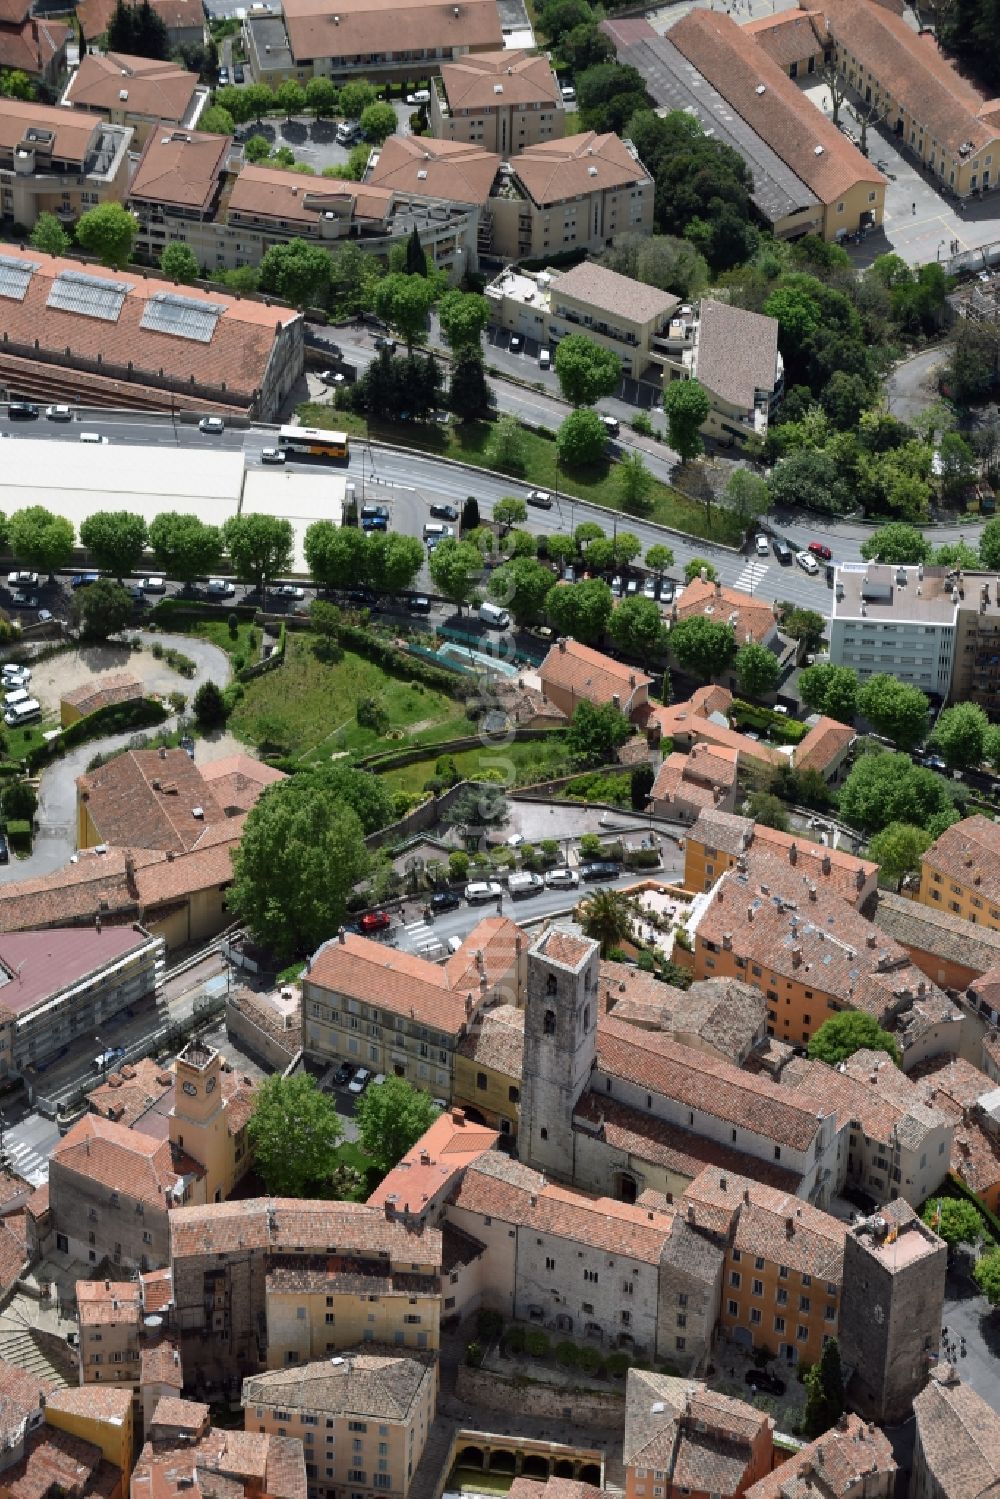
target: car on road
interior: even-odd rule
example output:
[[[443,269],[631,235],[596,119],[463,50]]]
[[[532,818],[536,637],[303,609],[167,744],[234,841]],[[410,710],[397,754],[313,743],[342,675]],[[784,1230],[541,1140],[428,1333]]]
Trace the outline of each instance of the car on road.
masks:
[[[321,372],[319,376],[321,383],[328,387],[337,388],[346,385],[346,376],[343,372],[330,369]]]
[[[362,933],[369,933],[388,930],[391,926],[391,918],[387,912],[383,910],[371,911],[361,916],[359,926]]]
[[[515,849],[521,846],[525,841],[525,836],[519,832],[515,832],[506,839],[506,845],[511,848]]]
[[[655,601],[657,597],[657,581],[654,575],[651,574],[647,576],[643,585],[643,594],[644,598]]]
[[[37,572],[25,571],[14,571],[8,574],[7,582],[9,587],[13,588],[20,587],[34,587],[38,585],[39,579]]]
[[[39,412],[39,408],[36,404],[26,401],[11,401],[8,405],[8,417],[12,420],[30,420],[37,419]]]
[[[72,408],[64,404],[54,404],[48,406],[45,411],[46,418],[53,421],[60,421],[67,422],[72,420]]]
[[[39,623],[46,623],[51,622],[54,618],[53,614],[47,609],[39,609],[38,616]]]
[[[808,574],[813,575],[818,573],[819,567],[815,557],[808,551],[803,550],[795,553],[795,559],[799,566]]]
[[[623,591],[623,581],[621,576],[617,574],[613,576],[610,586],[611,591],[614,597],[621,598]]]
[[[357,1096],[364,1092],[365,1089],[371,1081],[372,1077],[372,1073],[367,1069],[359,1066],[348,1086],[348,1091],[352,1094]]]
[[[465,891],[465,898],[468,903],[475,904],[498,899],[502,897],[502,888],[496,881],[477,881],[467,885]]]
[[[671,604],[674,600],[675,594],[675,584],[673,580],[665,577],[661,581],[659,587],[659,599],[661,603]]]
[[[546,491],[537,489],[533,489],[528,493],[527,500],[527,504],[533,506],[545,509],[551,509],[553,502],[551,494]]]
[[[458,908],[461,904],[461,898],[457,893],[450,891],[438,891],[432,895],[429,904],[433,913],[444,912]]]
[[[284,450],[276,447],[266,447],[261,450],[260,458],[262,464],[269,465],[281,465],[285,464],[287,456]]]
[[[832,558],[832,552],[829,546],[819,541],[811,541],[808,545],[807,550],[814,556],[824,561],[830,561]]]
[[[430,615],[432,606],[430,597],[422,595],[410,596],[408,607],[411,613]]]
[[[418,89],[412,93],[406,95],[406,102],[411,108],[425,106],[430,103],[430,92],[426,89]]]
[[[943,758],[937,754],[931,753],[918,758],[920,764],[925,768],[939,771],[943,771],[947,770],[947,765]]]
[[[463,944],[463,939],[455,934],[447,939],[446,945],[448,953],[452,955],[460,950]]]
[[[762,1392],[778,1396],[783,1395],[786,1387],[784,1381],[768,1371],[754,1368],[746,1371],[744,1378],[754,1394]]]
[[[345,1086],[350,1080],[353,1075],[354,1069],[353,1065],[349,1062],[345,1061],[340,1064],[334,1076],[334,1084],[338,1086]]]
[[[73,590],[88,587],[97,582],[100,576],[98,572],[88,572],[78,574],[71,576],[70,585]]]
[[[188,756],[193,760],[195,756],[195,741],[191,736],[186,734],[181,736],[179,743],[179,747],[183,749]]]
[[[579,883],[579,874],[573,869],[566,866],[561,866],[549,870],[545,876],[545,883],[547,887],[556,889],[565,888],[575,888]]]
[[[520,351],[522,345],[522,341],[520,337],[516,335],[511,335],[508,347],[510,352],[515,353]]]
[[[758,533],[755,538],[755,549],[758,556],[765,557],[769,555],[770,547],[768,536],[763,533]]]
[[[236,62],[233,68],[233,80],[237,85],[242,85],[245,80],[245,70],[243,64]]]
[[[37,595],[32,594],[28,594],[21,590],[13,591],[11,596],[13,604],[18,607],[28,609],[34,609],[38,608],[39,600]]]
[[[456,521],[459,517],[458,510],[453,505],[442,503],[435,503],[430,505],[429,512],[431,516],[446,521]]]
[[[198,424],[199,429],[202,433],[210,435],[219,435],[223,433],[225,429],[225,424],[223,418],[216,416],[206,416],[201,419]]]
[[[396,340],[381,335],[377,335],[374,340],[374,347],[378,350],[387,349],[392,356],[396,353],[397,345]]]
[[[209,578],[206,587],[206,592],[209,597],[216,598],[230,598],[234,596],[236,591],[234,584],[228,580],[216,578]]]
[[[570,85],[562,85],[560,91],[564,103],[573,103],[576,99],[576,91],[574,86]]]
[[[585,882],[604,881],[610,881],[618,878],[620,874],[620,866],[617,862],[599,860],[583,864],[580,869],[580,876]]]
[[[285,583],[281,585],[274,590],[277,597],[299,601],[305,599],[305,590],[300,586]]]

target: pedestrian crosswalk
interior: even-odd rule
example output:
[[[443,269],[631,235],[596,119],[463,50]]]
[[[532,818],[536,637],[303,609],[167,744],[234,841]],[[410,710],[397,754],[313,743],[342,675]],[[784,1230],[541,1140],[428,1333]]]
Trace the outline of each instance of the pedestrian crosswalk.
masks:
[[[760,584],[768,570],[768,563],[752,557],[747,563],[735,582],[734,587],[739,590],[753,594],[757,592]]]
[[[427,955],[437,953],[442,950],[442,944],[430,925],[424,919],[405,924],[405,929],[409,937],[411,946],[419,953]]]
[[[35,1186],[43,1184],[48,1178],[48,1158],[34,1147],[26,1143],[13,1141],[8,1133],[4,1143],[4,1149],[14,1171]]]

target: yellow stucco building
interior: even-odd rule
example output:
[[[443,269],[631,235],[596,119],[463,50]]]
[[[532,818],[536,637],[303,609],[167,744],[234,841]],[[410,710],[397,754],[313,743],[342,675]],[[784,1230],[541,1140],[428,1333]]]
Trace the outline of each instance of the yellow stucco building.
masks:
[[[104,1458],[118,1468],[126,1481],[132,1470],[134,1445],[133,1403],[130,1389],[87,1386],[55,1390],[46,1395],[45,1412],[47,1424],[93,1444],[100,1449]]]

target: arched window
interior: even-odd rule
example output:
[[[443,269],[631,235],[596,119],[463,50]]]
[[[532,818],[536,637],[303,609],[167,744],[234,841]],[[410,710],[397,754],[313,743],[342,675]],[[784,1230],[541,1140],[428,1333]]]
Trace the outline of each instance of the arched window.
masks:
[[[554,974],[549,974],[547,978],[547,995],[555,995],[557,992],[557,981]]]
[[[543,1023],[543,1033],[546,1035],[554,1035],[556,1028],[556,1019],[555,1012],[550,1009],[545,1011]]]

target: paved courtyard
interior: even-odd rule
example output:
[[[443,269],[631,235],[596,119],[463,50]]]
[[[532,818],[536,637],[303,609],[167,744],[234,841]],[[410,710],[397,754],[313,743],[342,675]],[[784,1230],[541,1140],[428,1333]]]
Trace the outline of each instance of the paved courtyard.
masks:
[[[956,1363],[960,1376],[996,1411],[1000,1414],[1000,1382],[997,1378],[997,1359],[1000,1354],[1000,1309],[994,1309],[980,1292],[964,1267],[965,1261],[960,1257],[948,1271],[942,1322],[947,1327],[949,1339],[960,1346],[961,1336],[965,1336],[966,1350],[965,1358],[959,1353]]]

